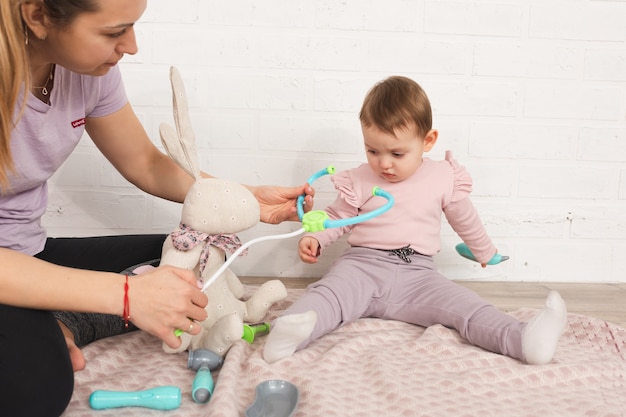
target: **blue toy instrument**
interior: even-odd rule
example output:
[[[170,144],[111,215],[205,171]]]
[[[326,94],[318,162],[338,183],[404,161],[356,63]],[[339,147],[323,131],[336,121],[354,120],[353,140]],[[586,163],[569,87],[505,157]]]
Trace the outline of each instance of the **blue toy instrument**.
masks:
[[[464,243],[459,243],[461,244],[456,245],[455,249],[461,256],[465,258],[473,261],[478,262],[478,261],[472,253],[468,246]],[[487,265],[495,265],[500,263],[509,259],[509,257],[496,253],[487,263]]]
[[[178,387],[172,386],[162,386],[145,390],[128,392],[116,391],[96,390],[90,395],[89,402],[91,408],[98,410],[125,407],[141,407],[162,410],[172,410],[178,408],[181,403],[181,391]]]

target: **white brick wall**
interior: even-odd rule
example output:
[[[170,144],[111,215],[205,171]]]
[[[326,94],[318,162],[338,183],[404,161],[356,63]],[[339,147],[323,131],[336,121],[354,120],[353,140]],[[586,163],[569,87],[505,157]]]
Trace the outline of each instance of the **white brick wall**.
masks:
[[[250,184],[300,185],[313,172],[331,163],[343,170],[364,160],[357,114],[364,95],[374,82],[392,74],[409,75],[425,87],[433,104],[435,125],[440,131],[440,140],[431,156],[440,159],[447,148],[469,169],[475,179],[474,201],[499,251],[512,257],[508,262],[484,270],[455,254],[453,247],[460,239],[444,224],[442,253],[435,258],[442,271],[453,279],[534,281],[626,282],[626,0],[505,0],[479,1],[397,0],[281,0],[224,2],[219,0],[149,0],[148,10],[136,27],[141,52],[125,59],[121,66],[130,99],[151,137],[158,143],[158,124],[172,121],[168,67],[177,65],[186,83],[203,169],[215,175]],[[53,180],[50,207],[44,221],[53,236],[170,231],[178,222],[180,206],[149,197],[127,184],[86,139]],[[344,246],[342,241],[316,266],[303,265],[296,257],[296,239],[260,243],[232,265],[240,275],[320,276]],[[241,234],[243,240],[297,229],[297,223],[276,226],[260,225]],[[326,178],[317,182],[316,208],[322,208],[336,197]]]

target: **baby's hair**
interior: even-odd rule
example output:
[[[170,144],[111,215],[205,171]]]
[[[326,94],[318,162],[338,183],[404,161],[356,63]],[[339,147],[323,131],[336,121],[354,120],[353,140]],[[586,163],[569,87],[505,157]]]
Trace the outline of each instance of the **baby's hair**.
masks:
[[[424,90],[414,81],[404,76],[392,76],[379,82],[372,87],[365,98],[359,116],[361,122],[365,127],[375,126],[383,132],[395,135],[396,129],[404,129],[415,124],[419,136],[425,136],[432,128],[432,112],[429,100]]]

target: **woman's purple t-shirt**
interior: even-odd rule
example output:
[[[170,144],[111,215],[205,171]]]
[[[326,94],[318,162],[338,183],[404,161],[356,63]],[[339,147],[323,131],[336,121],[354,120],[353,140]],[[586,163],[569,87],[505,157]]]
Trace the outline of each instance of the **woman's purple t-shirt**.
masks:
[[[83,135],[86,117],[100,117],[109,115],[119,110],[127,103],[127,99],[118,67],[112,68],[106,75],[97,77],[77,74],[57,65],[54,77],[54,87],[51,93],[49,105],[42,102],[30,93],[21,117],[11,136],[11,150],[15,171],[9,175],[9,187],[5,190],[0,188],[0,247],[14,249],[30,255],[40,252],[45,245],[46,233],[41,224],[41,218],[45,212],[48,201],[48,192],[47,181],[70,155]],[[21,105],[20,101],[16,108],[16,115]]]

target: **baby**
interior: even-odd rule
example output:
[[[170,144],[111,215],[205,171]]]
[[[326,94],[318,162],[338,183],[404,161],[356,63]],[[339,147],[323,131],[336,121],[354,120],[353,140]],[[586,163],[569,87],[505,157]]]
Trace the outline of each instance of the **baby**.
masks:
[[[406,77],[394,76],[377,83],[366,96],[360,114],[367,164],[336,174],[332,179],[339,196],[326,210],[331,219],[348,218],[369,212],[385,203],[381,197],[372,196],[373,186],[379,186],[394,196],[395,204],[389,211],[371,220],[351,226],[307,234],[299,241],[299,256],[305,263],[315,263],[324,249],[347,232],[350,248],[343,253],[322,279],[309,286],[306,293],[277,318],[264,346],[263,357],[269,363],[288,357],[317,339],[339,327],[363,317],[397,320],[425,327],[438,324],[455,329],[472,344],[492,352],[509,356],[529,364],[545,364],[551,361],[566,323],[567,311],[564,301],[556,291],[550,292],[542,311],[528,323],[521,322],[499,310],[472,291],[450,280],[438,272],[432,258],[440,249],[441,212],[484,267],[497,251],[488,235],[469,196],[472,186],[470,174],[447,153],[444,161],[435,161],[422,156],[434,147],[439,132],[432,128],[432,112],[428,97],[419,85]]]

